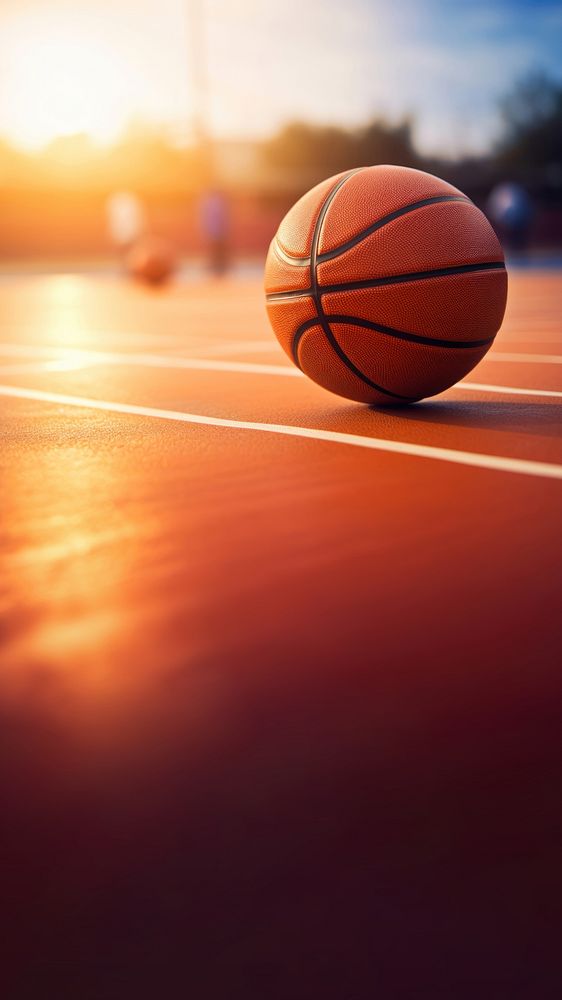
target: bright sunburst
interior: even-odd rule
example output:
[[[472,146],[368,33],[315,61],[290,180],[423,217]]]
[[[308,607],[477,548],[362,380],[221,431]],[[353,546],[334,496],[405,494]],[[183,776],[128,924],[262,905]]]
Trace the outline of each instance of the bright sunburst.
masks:
[[[126,122],[122,101],[115,97],[127,89],[126,66],[109,59],[102,46],[76,33],[64,35],[54,29],[51,33],[27,40],[25,50],[26,61],[33,70],[22,75],[18,82],[19,86],[18,131],[21,144],[38,146],[58,136],[81,132],[103,141],[113,138]]]
[[[33,2],[10,3],[1,16],[0,59],[0,130],[22,146],[37,148],[60,136],[82,133],[97,141],[110,142],[133,120],[168,123],[184,120],[189,113],[188,74],[185,64],[188,44],[183,4],[180,0],[136,0],[116,0],[112,3],[101,0],[55,0],[46,5]]]

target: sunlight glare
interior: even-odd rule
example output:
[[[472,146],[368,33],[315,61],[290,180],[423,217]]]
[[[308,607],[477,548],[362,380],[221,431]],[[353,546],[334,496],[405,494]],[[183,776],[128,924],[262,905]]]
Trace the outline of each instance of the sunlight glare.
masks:
[[[85,132],[94,139],[104,142],[113,140],[128,120],[123,108],[123,101],[115,98],[127,89],[127,65],[119,60],[111,58],[101,45],[76,33],[62,34],[53,28],[51,33],[28,38],[25,43],[25,72],[19,73],[19,138],[23,145],[40,146],[59,136]],[[29,65],[33,65],[33,73],[29,73]]]

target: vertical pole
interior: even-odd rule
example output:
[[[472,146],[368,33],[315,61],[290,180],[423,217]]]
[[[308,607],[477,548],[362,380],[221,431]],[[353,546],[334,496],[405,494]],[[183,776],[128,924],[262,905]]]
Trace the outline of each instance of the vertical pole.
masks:
[[[206,84],[205,41],[203,10],[203,0],[187,0],[188,52],[188,57],[190,84],[193,96],[193,110],[192,119],[194,132],[198,141],[206,137],[207,101]]]
[[[187,0],[188,54],[190,85],[193,95],[193,109],[192,120],[194,137],[201,150],[205,171],[208,175],[208,182],[211,182],[213,170],[213,153],[209,125],[209,108],[207,42],[205,27],[205,0]]]

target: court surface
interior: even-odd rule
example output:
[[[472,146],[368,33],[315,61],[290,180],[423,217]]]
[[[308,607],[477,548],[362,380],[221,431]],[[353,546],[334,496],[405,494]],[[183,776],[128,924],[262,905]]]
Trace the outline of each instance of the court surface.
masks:
[[[560,560],[562,337],[560,273],[514,271],[504,327],[487,358],[456,388],[414,407],[376,410],[329,395],[291,367],[268,327],[258,278],[184,284],[154,293],[107,276],[9,275],[0,286],[3,655],[1,673],[5,942],[15,970],[8,998],[235,998],[544,997],[559,996],[558,944],[561,914]]]

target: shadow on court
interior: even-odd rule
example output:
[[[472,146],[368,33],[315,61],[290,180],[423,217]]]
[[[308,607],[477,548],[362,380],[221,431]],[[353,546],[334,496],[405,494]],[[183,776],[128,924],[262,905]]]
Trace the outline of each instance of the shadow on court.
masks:
[[[516,400],[498,401],[465,400],[461,401],[428,402],[407,406],[389,408],[384,412],[387,417],[428,425],[441,425],[489,430],[506,430],[528,434],[547,435],[560,433],[562,421],[559,408],[554,401],[546,403],[527,403]]]

